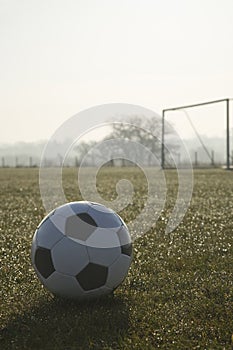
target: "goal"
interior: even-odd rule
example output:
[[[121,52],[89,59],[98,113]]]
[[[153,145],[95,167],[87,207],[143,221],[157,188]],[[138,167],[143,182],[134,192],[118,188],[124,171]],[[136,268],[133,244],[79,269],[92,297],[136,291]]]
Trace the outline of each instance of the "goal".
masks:
[[[216,100],[163,109],[162,114],[162,126],[161,149],[161,167],[164,169],[170,167],[169,159],[166,155],[166,122],[170,122],[183,141],[190,155],[194,167],[218,167],[222,166],[228,170],[232,168],[233,158],[230,149],[233,149],[233,144],[231,144],[231,126],[232,124],[230,118],[230,98]],[[177,153],[177,161],[180,165],[184,161],[181,154]]]

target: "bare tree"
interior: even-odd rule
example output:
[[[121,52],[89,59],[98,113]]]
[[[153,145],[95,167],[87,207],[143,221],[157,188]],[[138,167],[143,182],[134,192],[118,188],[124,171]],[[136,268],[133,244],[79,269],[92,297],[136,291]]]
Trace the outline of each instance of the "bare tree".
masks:
[[[133,141],[145,146],[151,153],[147,154],[149,158],[144,161],[149,165],[152,165],[152,159],[154,154],[159,161],[161,156],[161,131],[162,125],[161,120],[155,117],[148,118],[143,116],[139,116],[131,116],[120,121],[112,124],[112,132],[105,138],[108,139],[121,138],[125,140]],[[166,135],[170,136],[171,141],[169,145],[169,149],[172,149],[174,155],[178,150],[178,148],[174,142],[172,142],[172,137],[173,131],[172,127],[166,126]],[[136,161],[136,159],[141,155],[134,153],[131,159]],[[139,149],[136,151],[139,152]]]
[[[81,141],[75,148],[76,152],[77,152],[76,162],[80,165],[84,158],[85,156],[85,163],[86,167],[87,165],[91,166],[94,165],[94,151],[91,151],[91,149],[98,143],[95,141],[91,141],[87,142]]]
[[[114,139],[123,139],[125,142],[112,143],[111,147],[109,147],[109,143],[102,143],[101,148],[95,147],[99,143],[95,141],[86,142],[82,142],[76,146],[78,162],[80,164],[85,156],[85,166],[92,166],[96,165],[96,160],[109,158],[109,165],[114,165],[114,161],[112,161],[112,155],[115,153],[113,147],[117,147],[118,152],[116,153],[124,155],[125,147],[127,147],[127,141],[137,142],[151,152],[146,153],[146,159],[142,148],[138,147],[132,147],[127,149],[127,153],[129,157],[130,162],[122,158],[121,162],[123,166],[126,165],[132,165],[138,161],[143,159],[143,163],[148,166],[155,165],[154,156],[157,160],[157,164],[160,163],[161,151],[161,120],[156,117],[149,118],[135,115],[137,116],[131,116],[112,123],[112,131],[101,141],[106,141]],[[166,127],[166,134],[172,135],[172,128]],[[173,151],[177,148],[174,143],[172,146]]]

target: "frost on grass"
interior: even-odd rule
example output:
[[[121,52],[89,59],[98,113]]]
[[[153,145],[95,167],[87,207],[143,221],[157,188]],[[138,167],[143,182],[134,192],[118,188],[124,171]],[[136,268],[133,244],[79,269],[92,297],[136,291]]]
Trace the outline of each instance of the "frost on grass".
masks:
[[[99,349],[205,349],[229,349],[232,333],[233,271],[233,240],[232,236],[233,182],[232,173],[218,170],[199,170],[194,173],[194,190],[191,205],[180,226],[171,234],[165,234],[165,227],[176,199],[177,187],[176,173],[169,170],[166,175],[168,188],[166,205],[154,229],[149,232],[134,243],[134,258],[129,275],[113,297],[90,305],[79,305],[54,299],[38,282],[30,263],[31,240],[38,224],[45,215],[40,198],[38,183],[38,174],[36,169],[0,169],[0,182],[1,210],[0,222],[1,260],[1,349],[65,349]],[[97,184],[99,192],[106,200],[114,199],[116,195],[116,183],[120,178],[128,179],[133,182],[135,189],[132,203],[120,213],[126,223],[134,218],[145,204],[147,184],[141,171],[136,168],[115,169],[105,168],[98,173]],[[74,182],[76,171],[68,168],[64,174],[64,188],[68,200],[82,200]]]

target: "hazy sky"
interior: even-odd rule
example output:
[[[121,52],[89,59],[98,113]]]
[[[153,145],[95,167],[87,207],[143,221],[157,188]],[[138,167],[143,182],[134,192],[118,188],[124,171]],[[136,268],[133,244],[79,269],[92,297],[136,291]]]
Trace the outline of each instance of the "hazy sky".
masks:
[[[233,97],[233,0],[84,0],[0,0],[0,113],[1,119],[0,142],[29,141],[49,138],[55,129],[69,117],[86,108],[99,104],[114,102],[123,102],[141,105],[160,113],[163,108],[183,104],[228,97]],[[209,125],[215,134],[221,134],[218,118],[225,108],[221,107],[205,113],[205,126]]]

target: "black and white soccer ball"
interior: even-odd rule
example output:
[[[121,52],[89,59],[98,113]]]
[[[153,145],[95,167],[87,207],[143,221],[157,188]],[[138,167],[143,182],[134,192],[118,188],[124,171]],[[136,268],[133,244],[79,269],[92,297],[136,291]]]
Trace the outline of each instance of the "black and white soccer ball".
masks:
[[[38,226],[33,238],[31,255],[34,268],[39,278],[45,287],[54,294],[63,297],[77,299],[85,299],[93,297],[98,297],[110,293],[119,286],[126,276],[132,260],[132,244],[129,232],[125,223],[114,211],[100,204],[84,201],[79,202],[72,202],[59,207],[46,216],[42,222]]]

